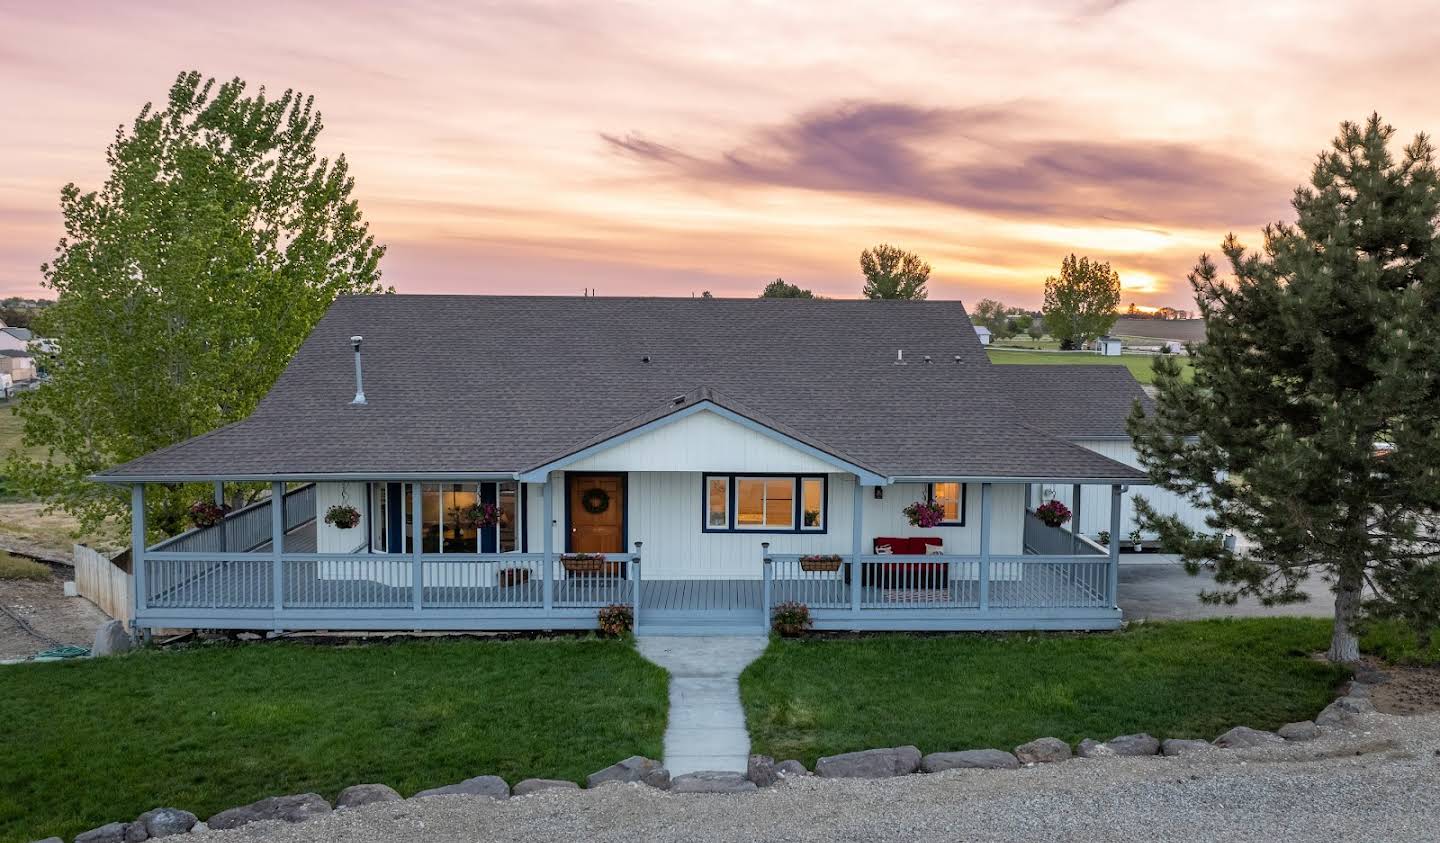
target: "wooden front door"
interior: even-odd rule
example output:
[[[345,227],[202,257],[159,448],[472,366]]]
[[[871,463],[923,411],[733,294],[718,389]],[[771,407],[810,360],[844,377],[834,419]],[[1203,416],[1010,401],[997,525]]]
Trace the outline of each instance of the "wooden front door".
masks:
[[[570,531],[567,550],[579,553],[625,553],[625,477],[618,474],[568,474]]]

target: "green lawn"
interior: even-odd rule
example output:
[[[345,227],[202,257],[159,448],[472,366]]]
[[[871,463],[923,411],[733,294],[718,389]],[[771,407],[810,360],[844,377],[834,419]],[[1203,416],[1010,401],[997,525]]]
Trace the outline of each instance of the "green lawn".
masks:
[[[993,347],[987,350],[992,363],[1001,364],[1082,365],[1118,365],[1127,367],[1139,382],[1148,384],[1153,382],[1152,362],[1156,355],[1132,354],[1123,354],[1118,357],[1108,357],[1086,353],[1055,353],[1040,351],[997,349]],[[1182,374],[1187,380],[1193,377],[1193,366],[1188,358],[1181,358]]]
[[[931,636],[887,635],[850,639],[777,640],[741,677],[742,697],[755,752],[814,763],[818,756],[877,747],[914,744],[924,752],[1009,747],[1050,734],[1071,742],[1145,731],[1158,737],[1213,738],[1236,724],[1271,730],[1287,722],[1312,718],[1333,699],[1335,689],[1348,672],[1309,657],[1328,645],[1330,624],[1321,619],[1263,619],[1139,625],[1115,634],[1026,634]]]
[[[155,806],[174,805],[206,817],[219,810],[276,794],[316,791],[332,799],[342,787],[363,782],[385,782],[405,794],[483,774],[499,774],[511,782],[534,776],[582,781],[585,775],[635,753],[660,758],[667,713],[667,679],[663,670],[643,660],[629,642],[592,639],[409,642],[358,646],[320,646],[295,643],[202,646],[83,662],[0,666],[0,841],[26,841],[52,835],[69,836],[105,822],[129,820]]]

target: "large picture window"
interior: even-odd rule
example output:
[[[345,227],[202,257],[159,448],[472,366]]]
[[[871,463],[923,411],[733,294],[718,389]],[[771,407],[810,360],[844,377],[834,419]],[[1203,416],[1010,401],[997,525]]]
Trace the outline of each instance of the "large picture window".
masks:
[[[519,498],[519,484],[513,481],[487,482],[477,483],[421,484],[421,551],[425,554],[444,554],[507,553],[519,551],[523,528]],[[412,507],[413,483],[372,483],[372,551],[382,553],[413,553],[414,514]],[[478,503],[492,503],[499,507],[499,523],[478,529],[468,513]]]
[[[966,489],[965,484],[957,482],[947,482],[945,483],[931,483],[929,489],[929,498],[941,505],[944,511],[944,516],[941,526],[964,526],[965,522]]]
[[[823,476],[779,475],[705,475],[703,485],[704,500],[702,528],[708,532],[822,532],[826,531],[827,501],[827,478]]]

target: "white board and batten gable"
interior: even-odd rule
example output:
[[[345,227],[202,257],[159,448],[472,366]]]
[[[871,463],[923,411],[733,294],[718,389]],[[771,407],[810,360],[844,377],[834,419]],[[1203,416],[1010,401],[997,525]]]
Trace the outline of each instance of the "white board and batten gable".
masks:
[[[836,464],[787,444],[782,437],[755,430],[707,409],[700,410],[610,445],[564,466],[566,471],[636,471],[758,473],[825,473],[838,471]]]

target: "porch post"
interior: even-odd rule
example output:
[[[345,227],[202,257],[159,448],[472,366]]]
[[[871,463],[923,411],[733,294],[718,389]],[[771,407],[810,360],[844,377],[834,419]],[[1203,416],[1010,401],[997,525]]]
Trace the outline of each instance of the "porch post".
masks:
[[[284,582],[282,557],[284,540],[284,519],[283,506],[285,489],[283,482],[272,482],[270,509],[271,521],[271,536],[273,607],[276,614],[276,628],[279,628],[280,615],[284,607]]]
[[[1110,538],[1108,546],[1109,556],[1108,585],[1108,594],[1112,605],[1118,608],[1118,571],[1120,542],[1121,506],[1122,486],[1112,483],[1110,499]]]
[[[863,585],[863,565],[860,558],[862,552],[863,534],[863,499],[864,489],[857,475],[854,489],[852,523],[852,552],[850,573],[851,611],[857,615],[861,612],[861,601]]]
[[[991,560],[992,484],[986,482],[981,484],[980,558],[979,567],[979,609],[982,613],[989,611],[989,595]]]
[[[548,614],[553,610],[554,574],[554,561],[553,557],[554,543],[554,519],[553,484],[547,474],[546,482],[540,484],[543,514],[542,525],[543,571],[542,603],[544,611]]]
[[[423,530],[422,485],[417,482],[411,482],[411,525],[412,547],[411,561],[412,567],[412,606],[417,615],[421,610],[423,603],[423,574],[422,551]]]
[[[1071,543],[1071,555],[1078,554],[1078,537],[1081,527],[1081,508],[1082,488],[1081,484],[1076,483],[1072,485],[1072,498],[1074,505],[1071,534],[1072,538]]]
[[[635,552],[632,558],[631,575],[633,580],[632,585],[632,633],[638,634],[640,628],[641,616],[642,574],[641,564],[642,558],[641,550],[643,545],[642,541],[634,542]]]
[[[762,542],[762,630],[769,631],[772,601],[772,562],[769,551],[770,541]]]
[[[225,504],[224,491],[224,484],[222,480],[215,480],[213,484],[213,501],[216,506],[223,509]],[[220,551],[228,551],[228,525],[226,522],[226,516],[222,514],[222,519],[219,525],[219,529]]]
[[[145,559],[146,541],[145,495],[143,483],[131,485],[131,524],[132,580],[134,591],[132,598],[132,625],[138,628],[140,612],[145,609],[146,599],[146,563]]]
[[[224,483],[220,480],[215,480],[213,486],[213,495],[214,503],[218,506],[223,506],[225,502],[224,493]]]

